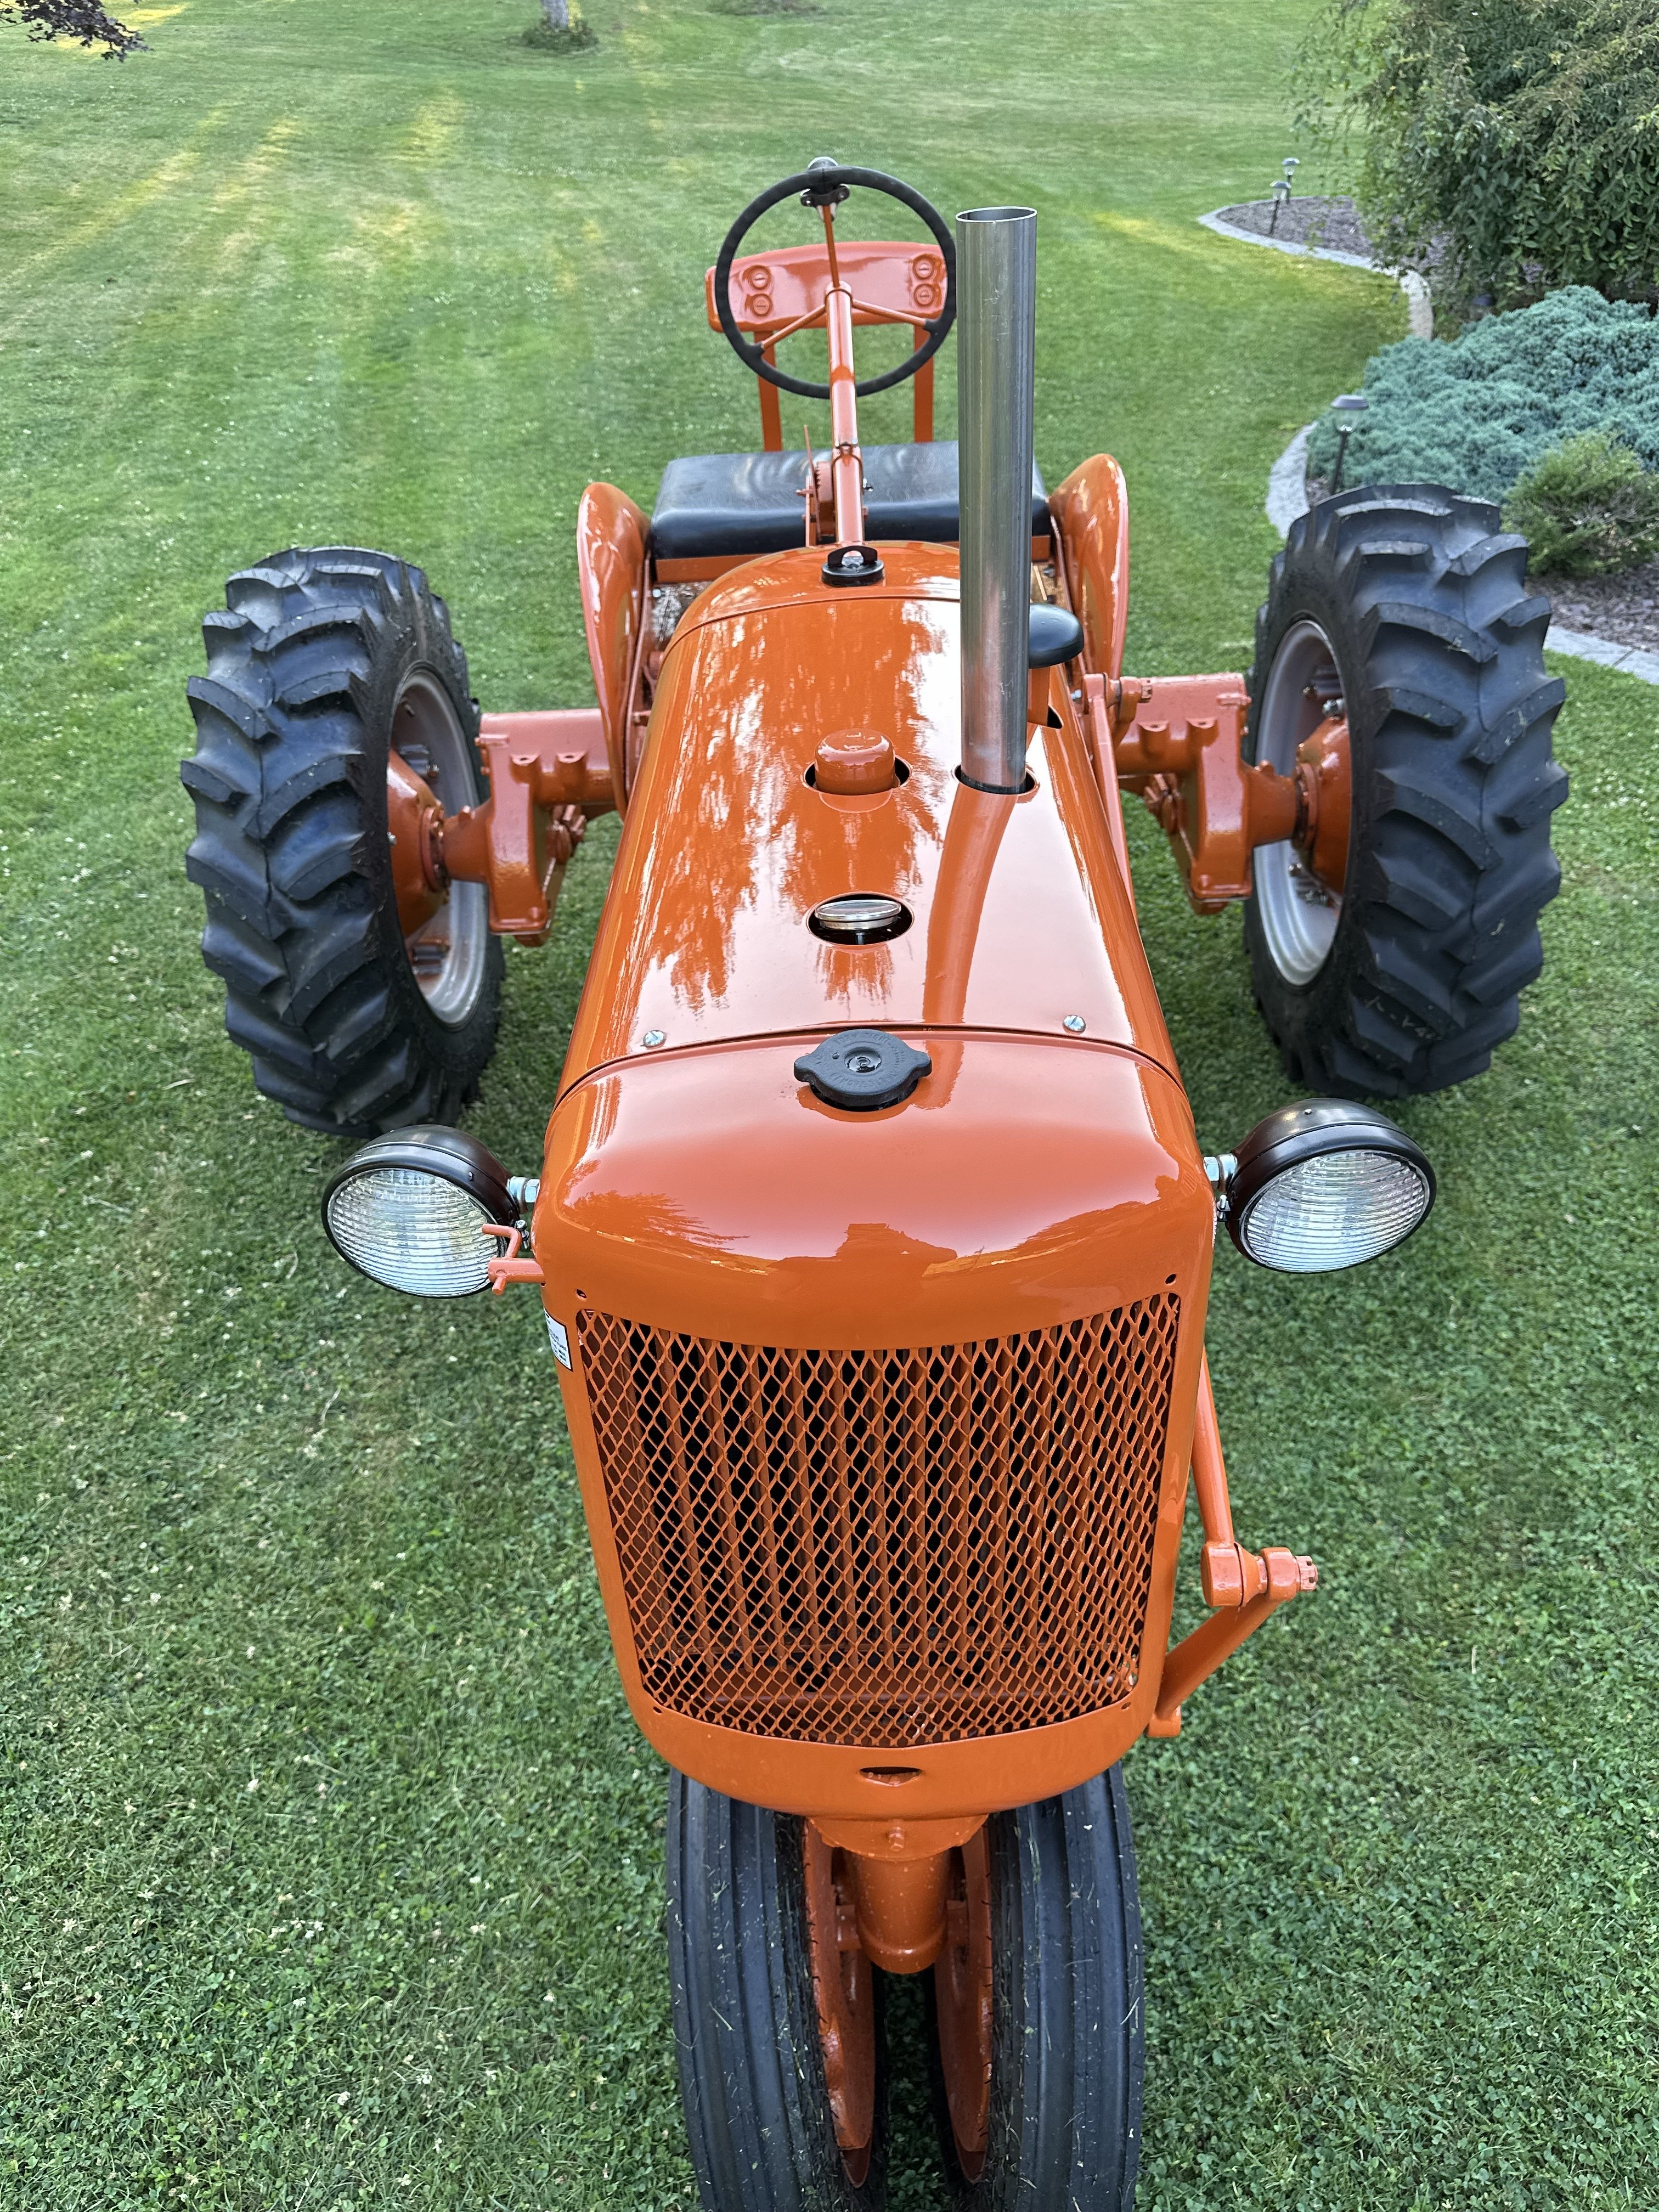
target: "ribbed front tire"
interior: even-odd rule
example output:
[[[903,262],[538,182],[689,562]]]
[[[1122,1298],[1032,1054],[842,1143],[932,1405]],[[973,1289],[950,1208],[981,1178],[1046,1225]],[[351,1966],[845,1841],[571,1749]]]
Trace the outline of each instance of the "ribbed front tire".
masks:
[[[744,1804],[675,1773],[671,1778],[667,1840],[668,1942],[677,2051],[690,2148],[705,2212],[878,2212],[884,2201],[887,2160],[885,2069],[878,2016],[874,2131],[855,2182],[836,2139],[821,2044],[809,1948],[801,1820]]]
[[[1131,2212],[1139,2160],[1144,2057],[1143,1964],[1133,1832],[1120,1768],[1061,1796],[993,1817],[988,1825],[991,1917],[992,2010],[990,2102],[983,2154],[964,2159],[955,2136],[941,2070],[934,2077],[939,2133],[956,2203],[966,2212]]]

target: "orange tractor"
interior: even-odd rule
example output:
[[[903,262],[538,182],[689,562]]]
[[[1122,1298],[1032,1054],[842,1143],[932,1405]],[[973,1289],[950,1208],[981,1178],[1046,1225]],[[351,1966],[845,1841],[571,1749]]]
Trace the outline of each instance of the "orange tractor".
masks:
[[[820,160],[746,209],[708,276],[708,314],[760,382],[763,450],[674,461],[649,515],[608,483],[587,489],[576,529],[596,708],[479,715],[446,611],[417,568],[369,550],[289,550],[239,574],[205,625],[210,674],[190,684],[204,951],[259,1087],[309,1128],[368,1139],[331,1176],[325,1224],[343,1256],[380,1283],[431,1297],[533,1284],[544,1306],[623,1685],[640,1727],[672,1769],[667,1880],[674,2018],[691,2154],[708,2212],[876,2207],[885,2176],[884,1976],[928,1976],[943,2145],[959,2202],[977,2208],[1128,2205],[1139,2136],[1143,1972],[1122,1753],[1144,1733],[1170,1737],[1198,1685],[1316,1573],[1308,1559],[1237,1539],[1204,1356],[1204,1321],[1217,1223],[1248,1259],[1292,1273],[1347,1267],[1398,1244],[1429,1212],[1435,1180],[1418,1146],[1364,1099],[1432,1091],[1482,1069],[1540,963],[1537,915],[1556,885],[1548,820],[1565,791],[1523,546],[1486,506],[1430,486],[1355,489],[1316,506],[1274,563],[1252,672],[1143,679],[1123,672],[1128,529],[1121,472],[1097,456],[1048,493],[1032,462],[1035,216],[1019,208],[941,216],[894,179]],[[1256,994],[1292,1079],[1314,1089],[1219,1157],[1202,1152],[1138,931],[1120,793],[1152,810],[1200,912],[1243,900]],[[624,827],[538,1174],[514,1177],[450,1121],[475,1093],[495,1036],[504,936],[538,944],[586,824],[614,808]],[[920,220],[920,243],[837,240],[836,210],[855,188],[888,194]],[[1168,1644],[1188,1484],[1201,1516],[1204,1624]],[[861,447],[857,399],[912,377],[915,440]],[[784,449],[779,390],[830,402],[828,449]],[[959,440],[933,441],[933,361],[958,331]],[[811,243],[742,254],[756,218],[792,198],[810,210]],[[900,367],[859,382],[854,333],[884,323],[914,334]],[[785,339],[826,333],[827,385],[778,366]]]

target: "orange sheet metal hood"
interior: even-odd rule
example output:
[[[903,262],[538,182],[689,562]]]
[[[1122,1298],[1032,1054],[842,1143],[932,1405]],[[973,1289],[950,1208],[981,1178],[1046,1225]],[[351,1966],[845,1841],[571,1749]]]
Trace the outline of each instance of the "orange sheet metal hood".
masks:
[[[1002,1033],[953,1038],[909,1030],[936,1069],[906,1103],[857,1115],[822,1107],[792,1073],[809,1034],[649,1054],[599,1072],[568,1093],[553,1116],[534,1226],[547,1306],[568,1365],[559,1372],[590,1532],[623,1687],[642,1732],[669,1763],[726,1794],[784,1810],[884,1821],[976,1814],[1060,1791],[1113,1763],[1147,1725],[1169,1628],[1212,1250],[1214,1215],[1184,1093],[1175,1079],[1133,1050]],[[960,1347],[945,1364],[1012,1354],[1041,1408],[1066,1359],[1067,1327],[1115,1344],[1108,1390],[1088,1416],[1116,1422],[1143,1392],[1147,1407],[1139,1455],[1108,1479],[1097,1540],[1116,1563],[1129,1672],[1088,1710],[1048,1720],[1030,1669],[1059,1680],[1065,1669],[1036,1654],[1017,1607],[992,1658],[1010,1711],[995,1729],[923,1744],[824,1726],[825,1741],[787,1739],[775,1721],[731,1724],[707,1701],[656,1692],[657,1677],[703,1659],[713,1634],[694,1597],[665,1595],[703,1554],[650,1559],[645,1492],[700,1497],[704,1541],[741,1547],[757,1605],[793,1571],[755,1519],[766,1507],[753,1480],[789,1448],[704,1426],[681,1409],[684,1437],[648,1425],[637,1380],[654,1357],[694,1379],[758,1357],[794,1370],[847,1354],[874,1377],[928,1372],[929,1346]],[[868,1563],[833,1565],[842,1524],[827,1495],[817,1571],[880,1583]],[[745,1698],[743,1638],[728,1620],[714,1638],[733,1698]],[[1159,1375],[1150,1347],[1158,1314],[1177,1317],[1172,1364]],[[1066,1483],[1083,1480],[1077,1411],[1064,1413]],[[897,1528],[910,1492],[899,1488],[861,1513]],[[618,1328],[632,1347],[635,1386],[617,1383]],[[885,1662],[872,1645],[852,1671],[863,1679]],[[643,1416],[648,1428],[630,1458],[628,1428]],[[835,1433],[824,1431],[824,1468],[838,1465]],[[931,1085],[945,1091],[943,1111],[921,1103]],[[738,1354],[738,1346],[787,1347],[781,1354]]]
[[[1187,1317],[1202,1319],[1212,1248],[1214,1212],[1184,1092],[1164,1072],[1124,1049],[997,1035],[950,1041],[915,1029],[898,1032],[932,1054],[934,1072],[903,1104],[854,1115],[820,1104],[792,1071],[810,1035],[661,1054],[597,1074],[568,1095],[553,1116],[534,1230],[550,1311],[574,1332],[585,1305],[696,1336],[744,1343],[842,1347],[957,1342],[1050,1327],[1173,1288]]]
[[[1053,687],[1064,726],[1040,732],[1030,757],[1036,787],[1018,801],[989,800],[959,784],[958,584],[955,547],[884,546],[885,582],[848,591],[821,584],[821,552],[803,550],[749,563],[698,597],[672,641],[563,1077],[565,1089],[598,1067],[658,1051],[862,1024],[1065,1037],[1067,1016],[1088,1042],[1127,1047],[1174,1073],[1174,1060],[1079,728],[1060,683]],[[876,799],[831,799],[805,781],[821,739],[848,731],[887,736],[908,772],[907,781]],[[897,896],[915,916],[908,933],[880,946],[832,946],[811,933],[807,918],[822,901],[853,891]]]

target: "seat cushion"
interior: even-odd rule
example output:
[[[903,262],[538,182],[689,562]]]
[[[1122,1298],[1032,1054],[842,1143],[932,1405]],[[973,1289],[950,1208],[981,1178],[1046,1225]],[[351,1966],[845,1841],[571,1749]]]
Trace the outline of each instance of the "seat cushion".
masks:
[[[804,453],[761,453],[688,457],[671,461],[661,479],[651,525],[650,551],[657,560],[763,555],[800,544],[804,539]],[[914,539],[955,543],[959,534],[957,449],[956,441],[864,447],[866,532],[869,541]],[[1045,487],[1034,464],[1032,477],[1032,535],[1047,536],[1051,527]]]

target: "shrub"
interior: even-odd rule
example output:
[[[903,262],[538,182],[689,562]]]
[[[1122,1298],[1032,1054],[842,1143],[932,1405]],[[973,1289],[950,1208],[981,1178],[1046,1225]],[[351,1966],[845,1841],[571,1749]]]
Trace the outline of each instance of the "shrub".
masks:
[[[1382,351],[1367,364],[1364,388],[1370,404],[1352,433],[1345,472],[1346,483],[1430,481],[1501,502],[1527,471],[1564,442],[1595,432],[1615,441],[1650,471],[1659,470],[1659,318],[1634,302],[1612,302],[1584,287],[1553,294],[1537,305],[1474,323],[1452,343],[1410,337]],[[1310,472],[1328,480],[1336,458],[1336,425],[1328,414],[1316,426],[1308,447]]]
[[[1452,305],[1489,292],[1500,306],[1534,297],[1556,285],[1589,285],[1612,297],[1655,298],[1659,287],[1659,0],[1328,0],[1304,41],[1298,66],[1303,119],[1328,141],[1359,140],[1354,191],[1369,225],[1388,257],[1423,265],[1438,300]]]
[[[558,26],[543,19],[534,22],[522,33],[522,42],[530,47],[561,53],[578,52],[592,47],[597,44],[596,33],[586,20],[577,17],[567,26]]]
[[[1643,468],[1634,454],[1601,432],[1573,436],[1534,463],[1518,481],[1504,510],[1504,525],[1528,538],[1532,567],[1571,577],[1599,574],[1632,566],[1659,555],[1659,476]]]

